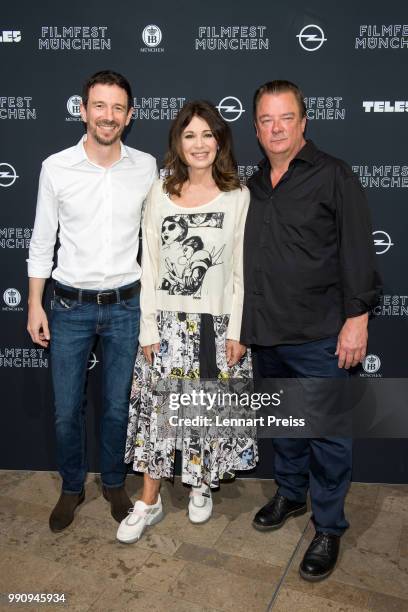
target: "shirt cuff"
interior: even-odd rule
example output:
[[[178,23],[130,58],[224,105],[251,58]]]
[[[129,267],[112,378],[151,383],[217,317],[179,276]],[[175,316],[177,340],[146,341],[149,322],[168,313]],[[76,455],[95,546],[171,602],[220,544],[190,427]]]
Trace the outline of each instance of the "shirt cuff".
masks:
[[[359,297],[353,298],[349,300],[345,303],[345,314],[346,318],[350,318],[354,317],[359,316],[368,312],[377,305],[380,295],[381,294],[375,291],[371,291]]]
[[[32,262],[28,258],[26,261],[28,265],[28,277],[33,278],[50,278],[52,269],[52,264],[47,266]]]
[[[141,347],[155,344],[160,342],[160,338],[158,328],[156,323],[150,321],[148,322],[141,319],[140,326],[139,343]]]

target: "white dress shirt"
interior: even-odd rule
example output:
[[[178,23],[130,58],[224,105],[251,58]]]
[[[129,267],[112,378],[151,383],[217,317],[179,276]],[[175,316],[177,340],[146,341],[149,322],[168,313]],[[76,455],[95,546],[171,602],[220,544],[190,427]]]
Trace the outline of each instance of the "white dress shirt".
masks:
[[[28,277],[47,278],[51,275],[57,230],[60,244],[58,251],[58,263],[52,274],[53,279],[70,286],[85,289],[112,289],[131,283],[140,278],[141,270],[137,262],[140,222],[143,203],[157,173],[155,160],[152,156],[121,144],[121,158],[107,169],[88,160],[84,145],[85,135],[77,145],[50,156],[43,163],[40,177],[35,224],[30,244],[28,264]]]

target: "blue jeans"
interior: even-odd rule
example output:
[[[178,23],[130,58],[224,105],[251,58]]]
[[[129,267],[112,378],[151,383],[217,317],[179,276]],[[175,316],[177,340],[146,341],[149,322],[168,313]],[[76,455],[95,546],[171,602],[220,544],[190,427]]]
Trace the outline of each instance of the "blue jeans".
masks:
[[[341,535],[349,525],[344,514],[344,501],[350,484],[352,463],[352,440],[348,438],[331,438],[275,438],[273,442],[274,454],[274,472],[279,494],[295,501],[303,502],[306,498],[309,487],[314,521],[316,530]],[[270,347],[257,347],[257,360],[259,373],[262,378],[297,378],[314,377],[345,378],[349,376],[348,370],[338,368],[338,357],[334,355],[338,337],[331,337],[321,340],[295,345],[281,345]]]
[[[82,491],[87,473],[85,418],[83,403],[88,362],[91,350],[97,337],[101,338],[103,357],[103,409],[100,430],[101,445],[100,466],[102,483],[107,487],[121,487],[127,474],[124,459],[131,381],[136,354],[140,315],[139,298],[139,293],[131,298],[112,304],[101,305],[54,296],[51,324],[51,363],[55,402],[55,420],[57,444],[57,465],[63,481],[62,490],[68,493],[78,493]],[[56,284],[67,289],[64,285]]]

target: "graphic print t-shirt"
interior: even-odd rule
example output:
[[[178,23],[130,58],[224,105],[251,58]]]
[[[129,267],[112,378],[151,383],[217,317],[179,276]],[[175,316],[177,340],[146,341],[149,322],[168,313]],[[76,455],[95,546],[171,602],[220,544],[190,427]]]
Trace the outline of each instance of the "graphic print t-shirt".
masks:
[[[177,206],[163,191],[162,181],[157,181],[148,196],[143,225],[143,244],[140,342],[142,346],[158,342],[156,315],[158,310],[194,313],[207,313],[215,315],[230,314],[229,338],[239,340],[242,311],[243,293],[242,246],[244,227],[249,201],[249,191],[245,188],[221,193],[209,203],[193,208]]]

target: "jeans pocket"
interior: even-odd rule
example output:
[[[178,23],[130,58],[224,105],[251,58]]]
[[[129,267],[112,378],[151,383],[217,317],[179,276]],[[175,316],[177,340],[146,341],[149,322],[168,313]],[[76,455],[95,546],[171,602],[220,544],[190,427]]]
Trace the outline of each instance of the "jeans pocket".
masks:
[[[120,303],[126,310],[133,311],[138,311],[140,308],[140,303],[139,294],[136,294],[130,298],[123,300],[122,299]]]
[[[78,301],[70,298],[62,297],[58,295],[54,295],[53,304],[53,311],[70,311],[75,309],[78,305]]]

